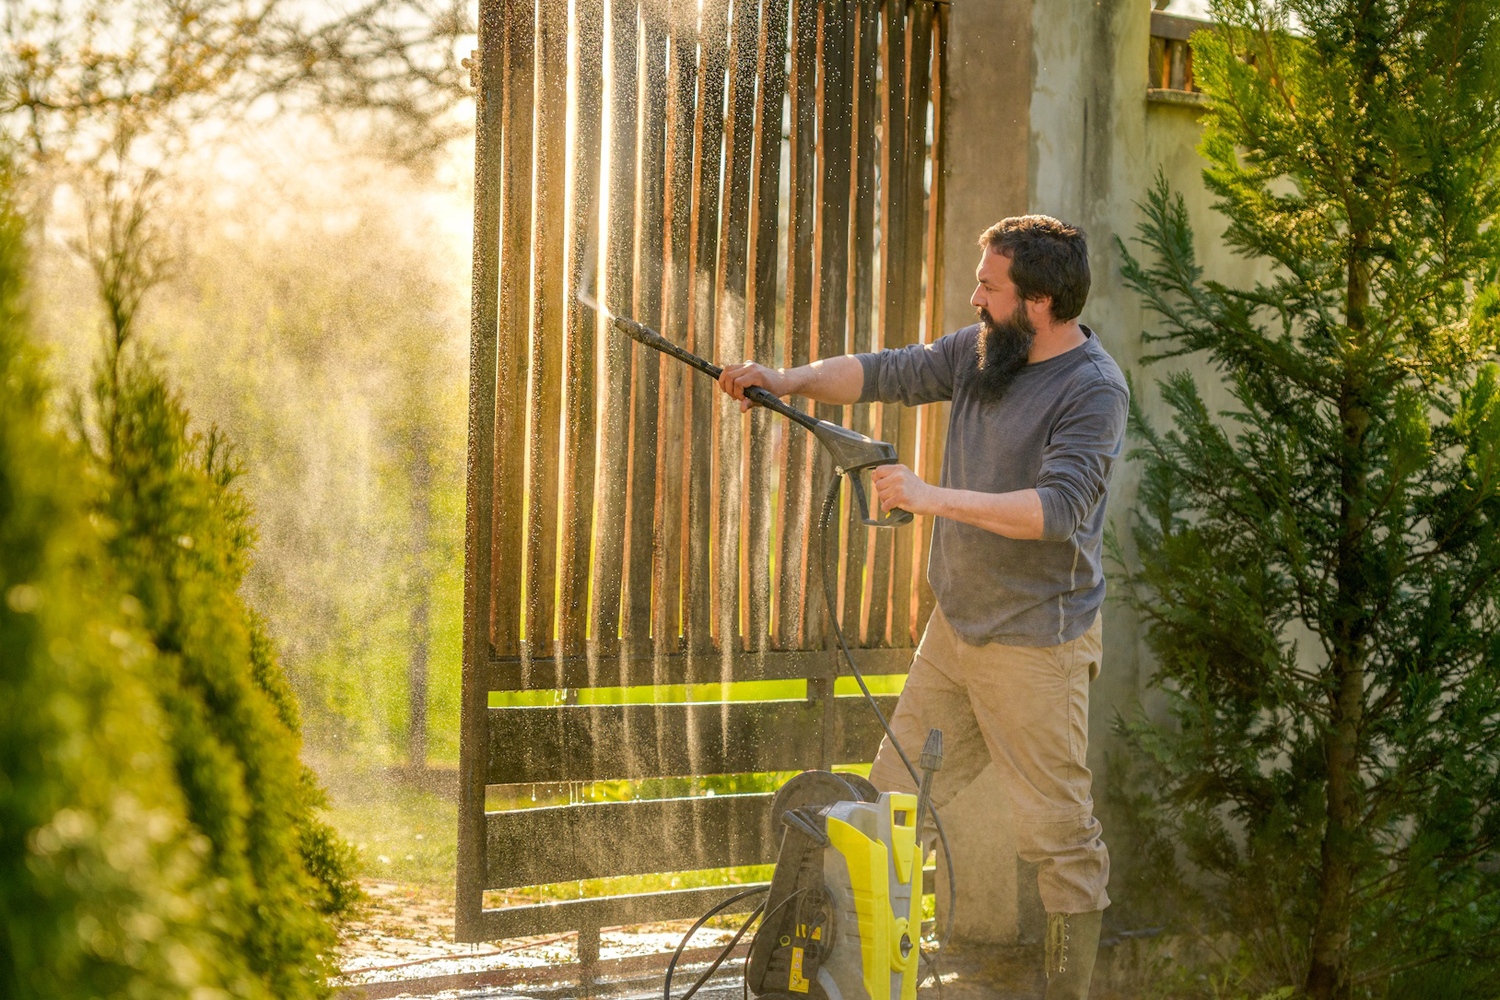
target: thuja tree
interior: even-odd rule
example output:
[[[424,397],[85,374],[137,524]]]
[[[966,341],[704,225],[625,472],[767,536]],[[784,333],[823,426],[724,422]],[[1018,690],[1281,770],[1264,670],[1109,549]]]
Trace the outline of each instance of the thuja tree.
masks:
[[[249,508],[233,483],[239,472],[218,435],[190,433],[189,416],[153,365],[118,337],[109,344],[95,387],[96,426],[90,436],[90,457],[100,485],[95,512],[112,527],[105,546],[113,571],[139,604],[141,627],[158,652],[153,677],[168,749],[190,822],[206,843],[205,864],[225,893],[213,922],[229,951],[243,959],[256,987],[278,998],[323,997],[335,943],[334,919],[346,912],[358,893],[349,874],[349,850],[315,813],[323,798],[314,776],[300,763],[297,706],[259,621],[238,596],[253,539]]]
[[[238,598],[250,540],[249,514],[219,437],[190,434],[187,414],[150,363],[125,349],[136,282],[114,280],[139,271],[141,257],[122,242],[104,289],[112,332],[97,381],[94,414],[71,439],[60,431],[27,329],[25,225],[10,199],[10,173],[0,150],[0,996],[42,999],[210,997],[289,1000],[326,996],[336,918],[348,912],[357,890],[349,876],[349,850],[316,814],[321,792],[298,759],[298,710],[260,623]]]
[[[1127,565],[1128,599],[1144,616],[1171,720],[1127,727],[1156,774],[1161,829],[1207,877],[1189,879],[1213,926],[1235,932],[1267,988],[1281,984],[1320,998],[1392,993],[1445,979],[1449,995],[1500,988],[1500,878],[1493,860],[1500,832],[1500,381],[1493,360],[1500,337],[1500,5],[1457,0],[1265,3],[1242,0],[1215,5],[1215,29],[1195,36],[1195,71],[1209,99],[1200,149],[1229,247],[1265,265],[1266,281],[1239,289],[1203,278],[1183,202],[1159,182],[1145,203],[1139,260],[1126,253],[1125,278],[1155,314],[1159,357],[1195,353],[1215,366],[1235,404],[1215,414],[1188,373],[1169,374],[1160,384],[1172,427],[1158,430],[1134,414],[1144,474]]]
[[[202,848],[202,868],[216,895],[208,927],[233,964],[233,988],[244,995],[292,1000],[325,996],[336,939],[335,919],[347,913],[359,892],[350,875],[350,850],[317,815],[323,796],[314,776],[300,762],[299,712],[261,621],[239,596],[253,543],[252,511],[235,483],[241,471],[218,431],[193,432],[189,414],[147,352],[135,343],[135,314],[142,298],[168,267],[138,192],[126,192],[113,202],[90,252],[105,318],[104,351],[96,370],[91,407],[77,406],[74,420],[88,474],[83,493],[103,535],[99,575],[131,597],[140,632],[156,652],[149,673],[163,741],[188,822]]]
[[[0,651],[0,995],[20,1000],[152,997],[174,1000],[233,985],[234,962],[209,927],[217,895],[201,866],[201,846],[185,816],[150,681],[156,654],[137,626],[134,603],[101,568],[104,556],[98,525],[90,519],[79,486],[85,469],[73,444],[48,426],[47,386],[39,376],[41,361],[29,345],[22,291],[24,228],[9,202],[0,169]]]

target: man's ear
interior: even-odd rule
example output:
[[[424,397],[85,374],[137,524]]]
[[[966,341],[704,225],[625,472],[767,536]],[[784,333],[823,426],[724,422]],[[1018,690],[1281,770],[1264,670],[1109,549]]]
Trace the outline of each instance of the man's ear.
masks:
[[[1049,324],[1053,322],[1052,305],[1052,296],[1043,295],[1025,300],[1028,314],[1034,325]]]

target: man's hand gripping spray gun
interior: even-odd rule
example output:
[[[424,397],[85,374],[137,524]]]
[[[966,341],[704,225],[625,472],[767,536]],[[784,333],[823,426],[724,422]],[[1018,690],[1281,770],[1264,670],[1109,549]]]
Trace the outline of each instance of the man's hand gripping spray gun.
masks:
[[[864,524],[885,527],[894,527],[909,523],[912,519],[910,512],[893,508],[881,519],[871,518],[867,496],[859,474],[863,470],[898,461],[896,450],[891,444],[873,439],[830,422],[813,417],[783,402],[763,387],[753,386],[746,390],[746,396],[753,402],[783,415],[809,430],[832,455],[836,473],[849,478]],[[614,315],[585,294],[579,294],[580,301],[603,314],[619,330],[638,342],[676,358],[717,380],[723,369],[668,341],[657,332],[632,320]]]

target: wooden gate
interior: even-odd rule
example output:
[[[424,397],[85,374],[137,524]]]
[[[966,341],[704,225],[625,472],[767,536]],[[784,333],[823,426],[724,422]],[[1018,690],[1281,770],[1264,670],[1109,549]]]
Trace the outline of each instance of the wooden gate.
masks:
[[[695,352],[722,362],[747,357],[782,364],[930,339],[938,332],[945,5],[923,0],[482,0],[480,34],[457,935],[468,942],[578,928],[582,961],[596,958],[600,926],[697,914],[742,887],[714,870],[772,862],[777,845],[764,794],[729,794],[703,776],[755,775],[871,759],[880,733],[863,700],[844,694],[825,616],[816,517],[832,466],[807,433],[762,409],[744,415],[704,376],[615,334],[575,296],[580,288]],[[902,674],[932,601],[922,580],[931,526],[870,530],[852,519],[847,490],[837,537],[839,614],[867,674]],[[930,477],[941,463],[943,408],[817,406],[816,414],[897,444],[903,459]],[[598,879],[591,898],[561,899],[525,888]],[[666,872],[678,876],[628,885],[613,877]]]

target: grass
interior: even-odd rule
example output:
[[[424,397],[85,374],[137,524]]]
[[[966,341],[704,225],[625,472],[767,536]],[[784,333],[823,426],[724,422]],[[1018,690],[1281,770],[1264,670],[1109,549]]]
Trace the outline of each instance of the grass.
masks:
[[[659,704],[722,702],[800,700],[807,698],[807,682],[802,680],[738,681],[684,685],[648,685],[629,687],[597,687],[570,691],[563,689],[537,689],[522,691],[495,691],[488,694],[488,706],[492,708],[513,707],[547,707],[560,705]],[[865,679],[873,694],[899,694],[905,681],[905,674],[892,675],[867,675]],[[835,696],[859,696],[860,690],[854,677],[835,678]]]
[[[329,804],[324,817],[355,848],[358,877],[393,880],[453,890],[456,877],[457,802],[388,778],[383,771],[361,767],[349,761],[313,760],[312,764],[329,790]]]
[[[484,893],[484,906],[488,908],[552,900],[571,900],[726,885],[747,885],[770,880],[775,865],[766,864],[719,869],[672,873],[634,875],[584,880]]]
[[[390,778],[384,771],[344,759],[323,757],[309,761],[330,792],[325,818],[356,850],[357,876],[413,883],[452,891],[456,881],[457,804],[452,800]],[[657,798],[713,791],[722,794],[773,790],[792,775],[788,773],[580,784],[564,789],[539,787],[537,796],[492,797],[486,804],[489,809]],[[770,865],[729,869],[606,878],[535,887],[507,893],[527,899],[567,899],[671,888],[754,882],[769,877]]]
[[[356,876],[422,886],[452,900],[456,879],[457,804],[450,799],[391,779],[384,771],[346,759],[320,758],[310,761],[330,791],[325,817],[356,849]],[[485,908],[540,902],[769,881],[774,865],[753,865],[724,869],[624,876],[561,883],[484,893]],[[603,782],[574,789],[574,801],[603,801],[688,793],[665,779],[649,783]],[[776,788],[789,774],[731,776],[739,792]],[[927,884],[922,906],[924,920],[934,918],[933,886]],[[515,808],[523,801],[489,802],[490,808]],[[737,926],[740,916],[725,917],[720,923]],[[868,764],[839,769],[867,773]],[[557,804],[542,795],[536,804]],[[696,779],[699,784],[717,779]],[[569,801],[565,794],[557,802]]]

